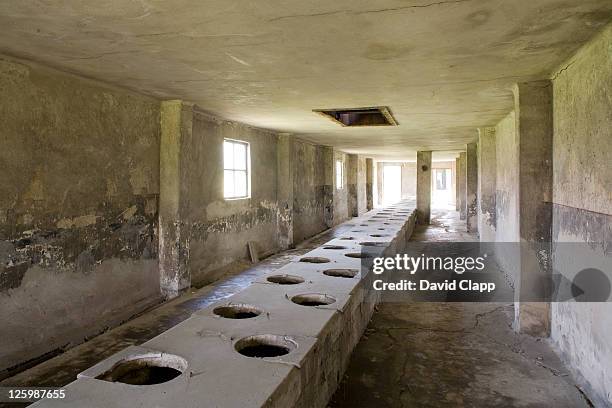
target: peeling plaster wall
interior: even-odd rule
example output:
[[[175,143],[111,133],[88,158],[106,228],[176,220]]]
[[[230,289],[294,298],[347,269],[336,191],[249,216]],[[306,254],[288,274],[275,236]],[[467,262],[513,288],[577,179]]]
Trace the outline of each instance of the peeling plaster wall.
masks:
[[[334,182],[333,171],[334,167],[333,152],[331,148],[312,144],[295,138],[293,146],[294,196],[293,214],[294,242],[298,243],[332,226],[335,217],[334,202]]]
[[[236,261],[248,259],[247,243],[251,241],[255,242],[260,256],[278,250],[277,221],[278,212],[277,199],[277,145],[278,135],[241,124],[220,120],[197,111],[194,112],[192,137],[187,148],[190,153],[190,158],[186,164],[187,168],[185,185],[187,194],[186,220],[190,227],[188,264],[192,277],[192,283],[203,284],[216,280],[224,268]],[[246,199],[228,200],[223,199],[223,141],[225,137],[250,143],[251,167],[251,197]]]
[[[571,281],[585,265],[574,260],[589,260],[594,264],[589,266],[607,272],[608,279],[612,280],[609,268],[612,251],[612,167],[610,163],[612,111],[611,107],[612,71],[612,25],[608,25],[606,29],[561,66],[553,81],[554,102],[553,173],[553,241],[556,249],[553,253],[553,268]],[[612,360],[612,304],[611,299],[607,302],[595,303],[561,302],[552,304],[552,324],[551,337],[563,358],[573,367],[583,387],[596,406],[612,406],[612,372],[609,365]],[[578,243],[569,250],[564,242]],[[604,265],[597,265],[595,260],[605,260]]]
[[[495,232],[495,242],[519,242],[518,182],[519,178],[518,170],[519,166],[518,143],[515,121],[515,113],[511,112],[501,121],[497,125],[495,129],[496,137],[496,192],[495,196],[497,228]],[[496,259],[507,275],[511,283],[514,284],[519,273],[519,245],[498,245],[496,252]]]
[[[159,186],[159,103],[153,99],[39,66],[0,57],[0,166],[2,173],[0,180],[0,313],[2,346],[0,350],[0,371],[81,341],[117,324],[160,300],[157,258],[157,221]]]

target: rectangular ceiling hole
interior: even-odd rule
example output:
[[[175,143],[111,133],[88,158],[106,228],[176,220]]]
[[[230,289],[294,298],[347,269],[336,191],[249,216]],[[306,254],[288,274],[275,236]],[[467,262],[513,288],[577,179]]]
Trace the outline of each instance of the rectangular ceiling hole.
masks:
[[[388,107],[373,107],[342,109],[336,109],[314,110],[314,112],[321,114],[346,127],[369,126],[397,126],[398,124]]]

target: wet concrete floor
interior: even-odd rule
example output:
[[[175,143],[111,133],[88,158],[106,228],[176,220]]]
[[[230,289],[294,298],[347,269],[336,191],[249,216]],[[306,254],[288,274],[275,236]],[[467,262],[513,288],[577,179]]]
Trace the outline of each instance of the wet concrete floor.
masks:
[[[589,403],[546,340],[517,334],[512,329],[513,305],[500,303],[472,303],[397,302],[380,304],[365,334],[353,353],[349,367],[340,386],[330,402],[330,408],[378,407],[568,407],[589,407]],[[432,226],[418,226],[411,240],[418,241],[473,241],[477,238],[465,230],[465,221],[460,221],[457,212],[436,210],[432,212]]]

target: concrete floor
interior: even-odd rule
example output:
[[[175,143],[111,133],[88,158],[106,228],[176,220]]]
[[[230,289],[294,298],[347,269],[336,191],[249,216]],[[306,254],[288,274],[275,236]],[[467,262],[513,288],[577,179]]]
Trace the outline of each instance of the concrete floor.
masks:
[[[513,333],[510,324],[514,317],[512,304],[488,303],[381,303],[364,336],[355,350],[343,381],[330,403],[330,407],[537,407],[589,407],[590,403],[575,384],[571,376],[552,350],[547,341]],[[466,232],[465,222],[458,219],[458,213],[454,211],[433,210],[431,226],[417,228],[411,240],[446,241],[473,241],[476,237]]]

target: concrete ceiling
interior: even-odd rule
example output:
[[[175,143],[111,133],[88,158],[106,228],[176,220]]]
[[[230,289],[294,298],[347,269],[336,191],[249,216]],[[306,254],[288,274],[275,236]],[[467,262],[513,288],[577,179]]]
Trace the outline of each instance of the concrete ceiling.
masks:
[[[412,159],[415,149],[456,150],[475,138],[477,126],[494,125],[512,109],[512,83],[549,77],[567,57],[612,18],[612,0],[382,0],[249,1],[207,0],[115,0],[83,1],[22,0],[0,2],[0,52],[45,63],[70,71],[159,97],[191,101],[215,115],[268,129],[299,134],[304,138],[351,152],[370,154],[378,158]],[[374,105],[389,105],[400,126],[391,127],[344,128],[312,112],[312,109],[359,107]]]

